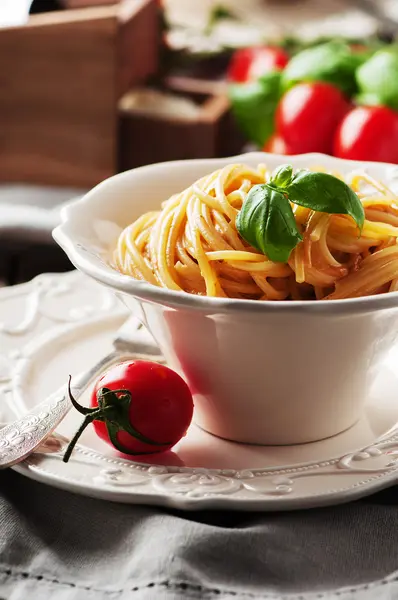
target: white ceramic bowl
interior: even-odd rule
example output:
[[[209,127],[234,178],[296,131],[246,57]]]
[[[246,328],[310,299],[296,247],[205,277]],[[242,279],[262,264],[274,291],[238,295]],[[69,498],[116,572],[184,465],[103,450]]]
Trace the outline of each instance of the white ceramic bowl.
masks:
[[[171,366],[181,373],[189,384],[195,398],[195,420],[202,427],[213,434],[237,441],[265,444],[288,444],[308,442],[334,435],[352,426],[359,418],[380,362],[397,339],[398,293],[346,300],[323,302],[316,301],[266,302],[207,298],[162,289],[120,274],[108,264],[118,233],[143,212],[158,208],[161,202],[207,173],[232,162],[242,162],[254,166],[263,161],[272,168],[288,161],[286,157],[255,153],[222,159],[178,161],[147,166],[117,175],[103,182],[81,199],[63,209],[62,223],[54,232],[54,237],[78,269],[120,293],[125,302],[150,330]],[[345,161],[317,154],[288,157],[295,168],[319,165],[345,172],[365,167],[371,175],[387,182],[397,175],[397,167],[391,165]]]

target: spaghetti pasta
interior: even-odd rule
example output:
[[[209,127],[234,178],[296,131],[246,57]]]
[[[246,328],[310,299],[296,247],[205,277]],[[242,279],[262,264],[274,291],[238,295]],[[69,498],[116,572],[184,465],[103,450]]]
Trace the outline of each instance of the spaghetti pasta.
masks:
[[[114,264],[119,271],[140,280],[172,290],[215,297],[261,300],[311,300],[352,298],[398,290],[398,198],[382,183],[374,180],[365,173],[354,173],[344,178],[359,196],[365,211],[365,221],[360,238],[355,222],[348,215],[326,214],[292,204],[293,214],[304,239],[293,249],[287,263],[273,262],[245,242],[237,232],[235,220],[250,189],[256,184],[268,182],[271,175],[264,164],[255,169],[239,164],[231,164],[204,177],[182,192],[173,196],[162,204],[161,211],[145,213],[121,233],[114,254]]]

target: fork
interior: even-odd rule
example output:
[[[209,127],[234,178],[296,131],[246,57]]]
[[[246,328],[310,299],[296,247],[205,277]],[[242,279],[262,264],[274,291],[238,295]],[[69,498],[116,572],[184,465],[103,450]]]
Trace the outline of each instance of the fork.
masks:
[[[57,391],[20,418],[0,429],[0,469],[10,467],[24,460],[37,449],[54,430],[69,412],[71,405],[67,391],[67,384]],[[164,362],[160,351],[155,342],[146,329],[140,324],[136,318],[129,318],[117,332],[113,342],[113,350],[89,369],[76,377],[72,385],[72,391],[75,398],[79,398],[88,387],[99,375],[114,363],[133,358],[143,358],[160,362]]]

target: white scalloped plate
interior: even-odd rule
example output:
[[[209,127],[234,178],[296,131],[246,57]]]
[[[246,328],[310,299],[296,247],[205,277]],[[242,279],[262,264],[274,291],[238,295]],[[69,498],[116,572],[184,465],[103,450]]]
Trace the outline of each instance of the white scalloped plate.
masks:
[[[285,510],[340,503],[366,495],[398,482],[398,405],[396,398],[398,375],[393,372],[395,358],[391,355],[381,371],[362,420],[349,430],[331,439],[298,446],[264,447],[237,444],[216,438],[192,426],[187,435],[171,452],[155,455],[140,463],[124,459],[97,438],[91,428],[86,432],[68,464],[62,463],[63,437],[69,438],[80,421],[80,415],[72,411],[58,428],[56,435],[24,463],[14,468],[23,475],[54,486],[85,495],[121,502],[157,504],[186,509],[215,508],[245,510]],[[29,283],[0,291],[0,421],[5,422],[19,416],[64,384],[69,373],[76,373],[90,366],[111,349],[112,336],[126,318],[126,312],[112,292],[77,273],[60,275],[43,275]]]

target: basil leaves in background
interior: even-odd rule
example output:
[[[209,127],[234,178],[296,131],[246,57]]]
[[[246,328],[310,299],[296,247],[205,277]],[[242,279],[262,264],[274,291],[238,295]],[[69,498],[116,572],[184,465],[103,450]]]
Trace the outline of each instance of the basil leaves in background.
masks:
[[[327,43],[303,50],[294,56],[290,61],[284,71],[282,77],[282,85],[284,89],[288,89],[294,85],[301,82],[316,81],[324,81],[334,85],[340,89],[346,95],[351,96],[356,90],[355,72],[357,68],[367,56],[364,54],[358,53],[354,53],[348,45],[339,41],[332,41]]]
[[[229,95],[232,111],[237,122],[241,130],[249,140],[255,142],[258,146],[262,147],[274,131],[275,127],[274,122],[275,111],[281,95],[280,88],[280,80],[281,76],[280,72],[276,71],[265,75],[255,82],[239,84],[231,84],[229,87]]]
[[[393,109],[398,109],[398,46],[394,46],[377,52],[362,65],[358,69],[356,73],[356,78],[359,90],[359,95],[356,99],[360,104],[371,105],[383,105],[388,106]]]
[[[274,262],[287,262],[291,252],[303,238],[294,217],[290,202],[321,212],[328,213],[346,214],[352,217],[361,232],[365,218],[363,206],[358,197],[346,183],[335,177],[325,173],[300,170],[294,175],[291,165],[284,165],[276,171],[268,184],[260,184],[253,187],[247,196],[237,217],[236,226],[239,233],[251,246],[259,250]]]
[[[233,114],[240,129],[247,138],[258,146],[263,147],[275,130],[275,112],[279,101],[284,92],[297,83],[304,81],[324,81],[334,85],[342,90],[346,95],[351,96],[358,91],[355,76],[356,69],[370,56],[367,52],[354,53],[347,43],[339,41],[331,41],[320,45],[307,48],[294,55],[284,70],[271,72],[264,75],[256,81],[229,85],[229,97]]]

